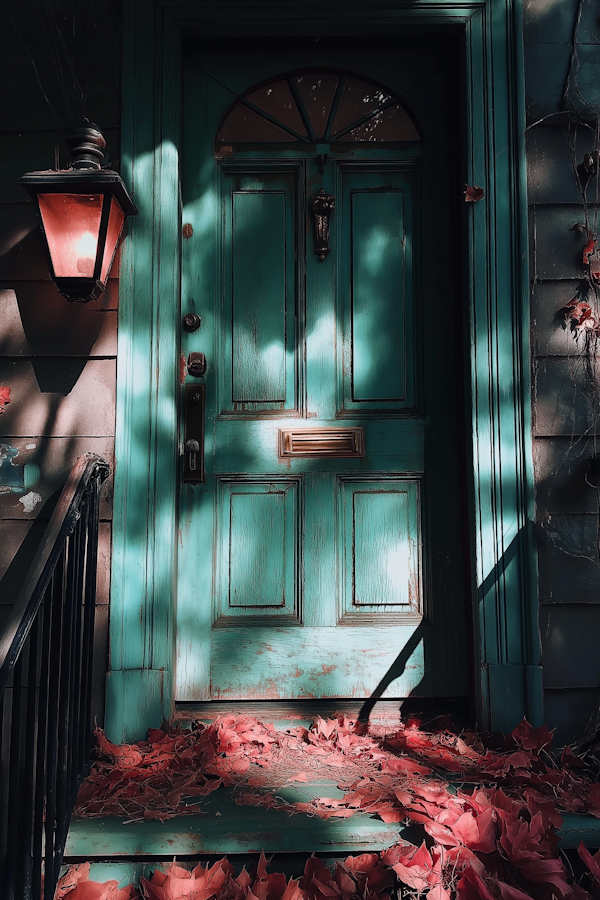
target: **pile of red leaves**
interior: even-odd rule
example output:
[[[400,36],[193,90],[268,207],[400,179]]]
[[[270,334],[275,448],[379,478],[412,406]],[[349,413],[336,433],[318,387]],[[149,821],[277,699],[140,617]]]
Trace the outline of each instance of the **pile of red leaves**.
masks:
[[[140,894],[133,885],[119,889],[116,880],[100,884],[88,881],[89,864],[72,867],[60,880],[55,899],[82,900],[139,900],[140,896],[148,900],[210,900],[324,900],[329,897],[344,900],[357,900],[362,897],[371,900],[391,900],[391,891],[395,885],[395,878],[376,853],[352,857],[337,863],[334,874],[315,856],[307,860],[303,876],[297,880],[280,873],[268,873],[266,857],[262,853],[255,871],[249,874],[244,868],[237,878],[231,862],[223,859],[206,868],[199,864],[191,872],[173,863],[155,871],[150,879],[140,878]]]
[[[193,897],[221,900],[344,900],[375,895],[382,900],[389,885],[380,873],[393,871],[404,886],[437,900],[455,897],[459,900],[523,900],[527,898],[600,898],[600,854],[596,859],[582,846],[579,853],[588,870],[591,894],[573,882],[558,854],[556,829],[562,822],[560,810],[600,816],[600,787],[595,766],[565,750],[558,761],[548,751],[552,736],[546,728],[533,729],[525,720],[509,736],[484,739],[474,733],[424,732],[414,720],[392,734],[378,734],[342,716],[329,720],[317,719],[310,729],[300,727],[280,731],[253,718],[227,716],[209,725],[149,731],[147,742],[117,748],[98,731],[98,760],[80,791],[77,816],[124,816],[134,820],[198,813],[194,800],[224,785],[239,785],[237,803],[259,805],[326,818],[364,813],[378,816],[386,822],[410,822],[423,827],[425,840],[420,848],[402,841],[379,855],[370,854],[345,861],[326,888],[311,886],[314,872],[310,867],[302,883],[282,883],[283,876],[257,875],[261,888],[237,883],[226,863],[219,864],[228,888],[198,887],[198,893],[168,894],[161,879],[171,878],[162,872],[141,887],[148,898]],[[283,801],[273,788],[287,784],[333,777],[345,794],[339,799],[320,797],[304,804]],[[351,886],[353,865],[368,866]],[[200,867],[193,878],[209,878]],[[177,875],[188,883],[192,875]],[[375,868],[373,881],[366,876]]]

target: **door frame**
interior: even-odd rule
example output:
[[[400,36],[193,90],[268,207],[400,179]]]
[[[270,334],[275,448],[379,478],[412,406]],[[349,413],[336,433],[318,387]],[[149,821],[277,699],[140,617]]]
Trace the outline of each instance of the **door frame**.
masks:
[[[139,209],[123,247],[120,275],[115,481],[109,662],[105,727],[111,741],[139,740],[173,713],[179,455],[178,424],[181,263],[181,209],[178,150],[181,131],[181,63],[184,38],[206,32],[225,34],[260,27],[273,34],[341,33],[402,25],[457,31],[461,37],[465,126],[462,149],[464,182],[484,188],[484,199],[464,206],[464,294],[468,294],[464,365],[469,577],[473,618],[473,697],[479,726],[508,731],[525,715],[536,726],[542,723],[542,688],[538,626],[537,568],[533,532],[534,497],[532,457],[522,23],[522,0],[372,0],[367,13],[361,0],[164,0],[124,0],[122,172]]]

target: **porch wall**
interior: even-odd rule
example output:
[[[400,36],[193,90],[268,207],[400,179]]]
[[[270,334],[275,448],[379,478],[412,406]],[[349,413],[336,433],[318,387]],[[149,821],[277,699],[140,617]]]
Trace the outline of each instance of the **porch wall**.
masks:
[[[595,445],[600,379],[594,350],[591,355],[591,379],[587,371],[583,339],[576,340],[564,323],[563,307],[571,300],[584,273],[582,252],[586,237],[572,228],[585,217],[573,166],[582,162],[583,154],[599,147],[590,128],[573,124],[578,110],[590,123],[600,112],[600,28],[596,3],[583,3],[566,103],[564,99],[573,48],[572,39],[579,0],[525,0],[525,52],[530,233],[532,310],[531,333],[534,374],[534,430],[533,443],[537,498],[537,531],[539,542],[540,624],[542,640],[545,716],[548,726],[556,727],[559,744],[598,730],[600,691],[600,576],[598,495],[586,482],[587,467]],[[588,187],[591,217],[596,185]]]
[[[41,19],[52,7],[9,1],[0,11],[0,62],[3,88],[0,92],[0,386],[11,387],[11,402],[0,416],[0,628],[14,602],[62,486],[76,458],[88,450],[99,454],[112,463],[114,446],[116,347],[118,283],[114,278],[100,302],[82,305],[68,303],[51,284],[32,203],[18,183],[25,171],[52,168],[58,151],[62,168],[68,163],[62,130],[84,117],[78,90],[63,58],[52,56],[57,27],[70,50],[73,23]],[[77,76],[87,99],[88,115],[101,126],[107,140],[107,160],[118,167],[119,130],[120,6],[111,2],[101,5],[84,0],[77,5]],[[96,658],[94,670],[94,716],[102,722],[107,654],[112,500],[112,478],[104,490],[101,510],[99,574],[96,617]]]

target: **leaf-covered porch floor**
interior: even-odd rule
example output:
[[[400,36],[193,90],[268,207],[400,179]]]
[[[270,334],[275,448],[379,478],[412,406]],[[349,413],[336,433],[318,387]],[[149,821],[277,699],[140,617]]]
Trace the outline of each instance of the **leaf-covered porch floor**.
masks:
[[[394,837],[378,845],[385,850],[350,857],[316,876],[317,860],[299,882],[257,871],[242,885],[223,862],[210,875],[200,866],[195,875],[157,871],[151,880],[142,881],[143,896],[165,900],[179,896],[210,900],[313,900],[388,897],[397,877],[405,893],[429,893],[431,900],[490,898],[508,900],[600,897],[600,860],[580,846],[581,870],[575,874],[559,850],[557,832],[564,812],[600,817],[600,789],[596,756],[577,757],[565,749],[559,759],[550,753],[551,735],[545,728],[533,729],[525,721],[509,736],[483,736],[467,731],[457,734],[450,721],[437,721],[435,730],[426,730],[414,719],[392,732],[366,727],[343,716],[283,730],[249,716],[224,716],[207,725],[197,722],[190,727],[149,731],[147,742],[117,747],[98,731],[98,758],[78,797],[77,817],[117,817],[135,830],[158,820],[176,827],[183,817],[209,815],[208,803],[227,794],[238,806],[240,819],[248,806],[285,817],[299,851],[312,849],[302,845],[302,832],[358,817]],[[77,900],[86,882],[81,880],[58,895]],[[178,881],[176,894],[171,890],[169,879]]]

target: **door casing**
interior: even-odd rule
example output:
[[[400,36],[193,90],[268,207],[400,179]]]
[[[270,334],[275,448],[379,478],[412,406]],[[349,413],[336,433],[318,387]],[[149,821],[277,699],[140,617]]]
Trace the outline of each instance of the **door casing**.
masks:
[[[204,0],[125,0],[124,23],[122,152],[123,174],[140,210],[123,248],[120,283],[115,486],[110,630],[110,668],[107,680],[106,732],[112,741],[135,741],[172,714],[175,647],[175,585],[177,542],[178,444],[178,342],[181,292],[194,289],[181,283],[181,213],[178,157],[181,131],[181,62],[183,42],[199,34],[252,35],[388,34],[408,28],[459,31],[462,51],[464,120],[463,159],[464,182],[484,188],[484,199],[465,206],[463,238],[466,352],[464,363],[467,421],[465,438],[468,473],[469,557],[474,628],[473,686],[478,723],[491,729],[510,730],[524,715],[536,726],[543,720],[533,513],[526,204],[521,0],[399,0],[366,4],[352,0],[269,0],[222,0],[217,4]]]

